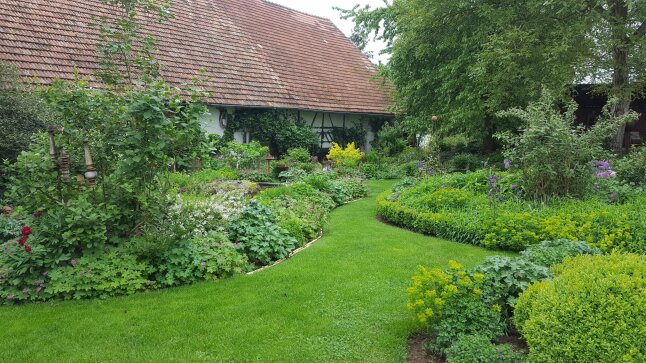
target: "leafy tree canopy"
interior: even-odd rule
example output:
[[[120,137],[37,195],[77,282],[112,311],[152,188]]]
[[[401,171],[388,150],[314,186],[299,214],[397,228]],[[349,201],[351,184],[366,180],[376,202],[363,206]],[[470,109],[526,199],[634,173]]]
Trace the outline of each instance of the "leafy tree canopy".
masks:
[[[521,107],[538,98],[544,86],[565,96],[574,83],[595,81],[612,85],[609,91],[618,105],[615,114],[626,113],[631,98],[637,94],[646,80],[646,24],[646,2],[642,0],[552,0],[538,2],[533,0],[395,0],[381,8],[359,7],[341,11],[344,17],[355,21],[355,38],[365,41],[368,33],[387,42],[391,60],[384,72],[396,86],[398,105],[407,116],[403,126],[416,133],[430,130],[432,115],[440,115],[443,132],[466,131],[474,135],[483,135],[487,146],[494,132],[516,128],[511,121],[496,116],[495,112],[512,107]]]

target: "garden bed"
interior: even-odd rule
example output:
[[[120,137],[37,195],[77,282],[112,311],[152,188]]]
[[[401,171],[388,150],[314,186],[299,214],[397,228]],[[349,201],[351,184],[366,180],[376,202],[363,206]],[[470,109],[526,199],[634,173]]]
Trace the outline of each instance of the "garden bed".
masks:
[[[522,198],[517,176],[511,173],[497,173],[495,186],[491,184],[492,172],[480,171],[475,173],[442,175],[400,185],[393,190],[382,193],[378,198],[378,213],[385,221],[419,232],[460,242],[483,246],[488,248],[518,251],[544,240],[567,239],[584,241],[605,251],[619,250],[629,252],[646,253],[646,216],[643,212],[643,207],[646,203],[646,193],[637,188],[618,194],[616,198],[609,198],[614,193],[600,190],[597,195],[585,199],[555,198],[545,202],[532,202]]]
[[[82,250],[65,252],[61,259],[52,249],[56,246],[45,238],[53,215],[46,211],[28,217],[19,212],[11,216],[0,216],[0,230],[4,252],[0,257],[0,296],[4,303],[104,297],[133,293],[139,291],[188,284],[196,281],[224,278],[234,274],[258,270],[284,260],[320,237],[330,211],[336,207],[366,195],[367,191],[364,181],[355,177],[343,177],[336,173],[314,172],[292,182],[278,184],[271,188],[261,189],[257,183],[241,180],[227,180],[232,172],[206,170],[192,175],[175,173],[169,177],[172,184],[168,206],[153,224],[140,227],[131,235],[121,239],[117,245],[103,240],[100,253],[83,254]],[[18,264],[32,264],[32,268],[21,274]],[[45,259],[45,264],[35,264],[28,259],[36,257]]]

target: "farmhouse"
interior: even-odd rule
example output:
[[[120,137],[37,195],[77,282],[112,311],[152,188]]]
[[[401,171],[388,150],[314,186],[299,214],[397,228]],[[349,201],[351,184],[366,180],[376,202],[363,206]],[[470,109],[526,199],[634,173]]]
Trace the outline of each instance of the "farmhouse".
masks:
[[[321,149],[328,148],[336,131],[355,127],[365,130],[364,148],[369,149],[375,130],[383,121],[393,117],[388,88],[375,76],[377,69],[330,20],[296,11],[264,0],[172,0],[172,18],[162,23],[145,21],[144,29],[154,35],[160,48],[156,57],[162,65],[162,76],[168,83],[180,85],[202,76],[198,70],[203,69],[209,79],[205,85],[213,95],[208,101],[210,114],[203,122],[204,128],[210,132],[222,134],[227,123],[241,109],[285,109],[299,117],[319,133]],[[41,82],[49,83],[55,79],[74,80],[76,75],[92,80],[98,68],[96,44],[99,39],[97,29],[89,24],[97,21],[93,17],[108,16],[113,9],[97,0],[3,0],[0,9],[0,60],[11,62],[19,66],[24,76],[37,77]],[[235,139],[245,142],[249,137],[244,131],[236,130]]]

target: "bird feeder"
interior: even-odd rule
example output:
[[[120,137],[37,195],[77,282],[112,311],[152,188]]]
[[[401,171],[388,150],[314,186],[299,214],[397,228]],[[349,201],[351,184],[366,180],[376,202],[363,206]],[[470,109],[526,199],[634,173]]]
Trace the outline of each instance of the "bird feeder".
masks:
[[[267,154],[264,158],[267,162],[267,169],[268,175],[271,175],[271,161],[278,159],[272,155],[270,154],[272,153],[267,153]]]

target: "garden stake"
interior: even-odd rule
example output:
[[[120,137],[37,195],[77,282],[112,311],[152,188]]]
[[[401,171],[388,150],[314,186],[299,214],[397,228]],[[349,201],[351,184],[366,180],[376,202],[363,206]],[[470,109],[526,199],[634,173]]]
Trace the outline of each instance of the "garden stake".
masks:
[[[96,181],[97,173],[93,163],[91,155],[88,144],[84,142],[84,151],[86,168],[85,177],[87,181],[87,185],[93,189],[96,185]]]

